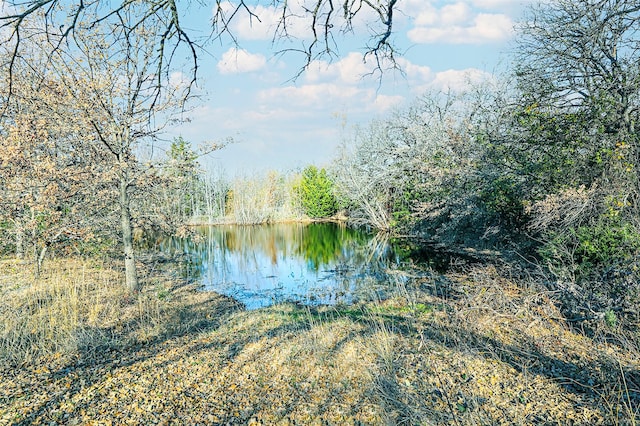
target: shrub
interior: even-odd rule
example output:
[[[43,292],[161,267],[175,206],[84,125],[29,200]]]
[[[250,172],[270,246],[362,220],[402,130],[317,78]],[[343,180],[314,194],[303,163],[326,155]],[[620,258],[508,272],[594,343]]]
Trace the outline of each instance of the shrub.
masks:
[[[524,207],[523,190],[513,177],[505,176],[501,176],[494,179],[487,179],[483,186],[479,192],[479,201],[481,206],[485,209],[487,214],[497,220],[504,227],[513,231],[520,228],[526,223],[527,219],[526,212]]]
[[[539,252],[543,259],[558,278],[560,286],[566,291],[565,299],[570,296],[569,309],[583,311],[587,308],[591,311],[606,313],[613,305],[629,314],[637,315],[637,304],[640,293],[640,278],[638,256],[640,256],[640,232],[632,223],[613,219],[609,216],[603,216],[596,220],[594,224],[578,226],[551,233],[547,242],[540,247]]]
[[[305,214],[312,218],[325,218],[334,215],[337,211],[337,202],[333,192],[333,182],[328,176],[325,169],[318,170],[315,166],[309,166],[304,169],[300,183],[295,189],[299,196],[300,201]]]
[[[620,265],[625,265],[635,261],[636,257],[640,252],[640,232],[630,223],[613,224],[603,219],[594,225],[571,228],[564,232],[556,233],[553,238],[541,247],[540,253],[545,260],[553,264],[575,265],[577,274],[576,279],[585,279],[594,273],[598,273]]]

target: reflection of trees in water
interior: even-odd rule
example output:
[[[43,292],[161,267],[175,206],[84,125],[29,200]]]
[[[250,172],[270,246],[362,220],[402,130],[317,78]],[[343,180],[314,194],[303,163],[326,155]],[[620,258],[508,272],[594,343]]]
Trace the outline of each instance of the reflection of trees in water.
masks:
[[[355,232],[347,232],[346,228],[338,226],[334,224],[311,224],[304,228],[304,232],[303,236],[295,241],[296,244],[295,249],[296,253],[304,259],[311,270],[316,271],[322,266],[331,264],[336,261],[340,261],[344,254],[343,249],[348,250],[354,239]]]
[[[203,244],[203,240],[196,238],[186,238],[170,237],[158,235],[146,236],[146,241],[152,241],[152,245],[148,245],[148,251],[152,248],[156,251],[168,257],[178,265],[182,277],[187,279],[194,280],[201,278],[204,267],[209,258]]]
[[[385,298],[395,285],[388,274],[390,269],[395,269],[399,267],[399,260],[395,255],[389,241],[388,233],[381,232],[376,234],[366,234],[356,235],[356,239],[346,245],[345,260],[340,266],[331,272],[330,278],[335,284],[334,289],[326,289],[333,292],[334,302],[354,303],[361,299],[371,300]]]
[[[180,258],[183,275],[193,279],[201,278],[206,272],[210,282],[227,282],[238,276],[233,273],[238,270],[250,273],[269,263],[276,269],[279,263],[291,265],[283,260],[294,260],[305,265],[306,269],[319,275],[318,294],[326,293],[326,297],[334,301],[350,301],[355,293],[378,292],[379,286],[388,286],[387,271],[397,265],[398,261],[391,248],[387,234],[372,235],[360,229],[355,229],[332,223],[296,224],[291,223],[253,226],[219,226],[198,228],[195,238],[164,238],[158,247],[167,254]],[[279,271],[285,275],[292,271]]]
[[[214,242],[219,251],[238,255],[242,258],[249,259],[258,255],[265,256],[274,265],[278,264],[279,257],[296,256],[305,261],[312,270],[317,270],[321,267],[340,261],[358,251],[359,246],[364,246],[369,238],[365,232],[331,223],[321,224],[279,224],[252,226],[220,226],[203,228],[199,230],[203,235],[205,241]],[[202,250],[199,246],[194,248]]]

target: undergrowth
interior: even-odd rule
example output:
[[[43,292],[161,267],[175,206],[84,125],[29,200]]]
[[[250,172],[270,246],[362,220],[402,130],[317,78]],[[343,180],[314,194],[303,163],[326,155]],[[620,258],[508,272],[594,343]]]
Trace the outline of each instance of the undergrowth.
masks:
[[[174,281],[169,277],[160,275],[150,278],[142,291],[132,295],[123,284],[121,274],[107,263],[74,259],[51,261],[38,279],[24,265],[7,259],[0,264],[0,362],[16,365],[32,364],[48,358],[71,357],[83,352],[109,348],[122,348],[147,342],[160,337],[181,333],[207,321],[207,313],[203,318],[189,310],[185,300],[177,295]]]

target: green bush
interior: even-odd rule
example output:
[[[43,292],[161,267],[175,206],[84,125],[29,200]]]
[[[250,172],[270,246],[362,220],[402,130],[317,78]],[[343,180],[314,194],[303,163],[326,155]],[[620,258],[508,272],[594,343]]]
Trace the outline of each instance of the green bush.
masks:
[[[548,241],[540,248],[539,253],[562,282],[573,282],[575,287],[571,295],[565,294],[565,298],[570,296],[574,298],[568,303],[567,308],[575,313],[588,307],[590,311],[598,311],[606,314],[613,306],[633,316],[638,315],[638,303],[640,295],[640,272],[639,267],[640,245],[640,231],[633,224],[621,220],[617,221],[608,217],[603,217],[591,225],[586,225],[555,232]]]
[[[399,192],[394,199],[392,205],[392,213],[393,221],[391,225],[394,228],[400,229],[411,226],[414,221],[413,214],[413,204],[422,199],[420,192],[419,191],[408,189]]]
[[[527,219],[523,202],[523,190],[513,177],[506,176],[502,176],[494,179],[489,179],[484,183],[484,187],[479,191],[479,200],[481,205],[489,215],[495,218],[499,223],[512,231],[520,228],[525,224]]]
[[[318,170],[315,166],[309,166],[303,170],[300,184],[295,187],[296,191],[305,214],[312,218],[325,218],[334,215],[337,211],[337,202],[333,191],[334,183],[328,176],[325,169]]]
[[[633,261],[640,252],[640,233],[632,224],[624,222],[620,223],[613,223],[607,220],[602,220],[594,225],[571,228],[567,231],[562,233],[556,233],[553,238],[541,248],[540,253],[544,259],[552,263],[562,262],[564,264],[574,263],[582,274],[579,278],[586,278],[586,275],[618,265],[625,264]],[[565,258],[572,254],[572,259]]]

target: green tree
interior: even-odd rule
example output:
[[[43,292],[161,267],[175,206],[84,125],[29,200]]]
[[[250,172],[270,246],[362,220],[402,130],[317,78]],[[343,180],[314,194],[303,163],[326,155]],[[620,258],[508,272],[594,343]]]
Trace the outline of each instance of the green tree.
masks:
[[[296,188],[299,195],[301,204],[304,210],[305,214],[313,218],[325,218],[334,215],[337,211],[337,202],[333,190],[334,184],[327,174],[326,169],[319,169],[314,166],[309,166],[304,169],[300,183]]]

